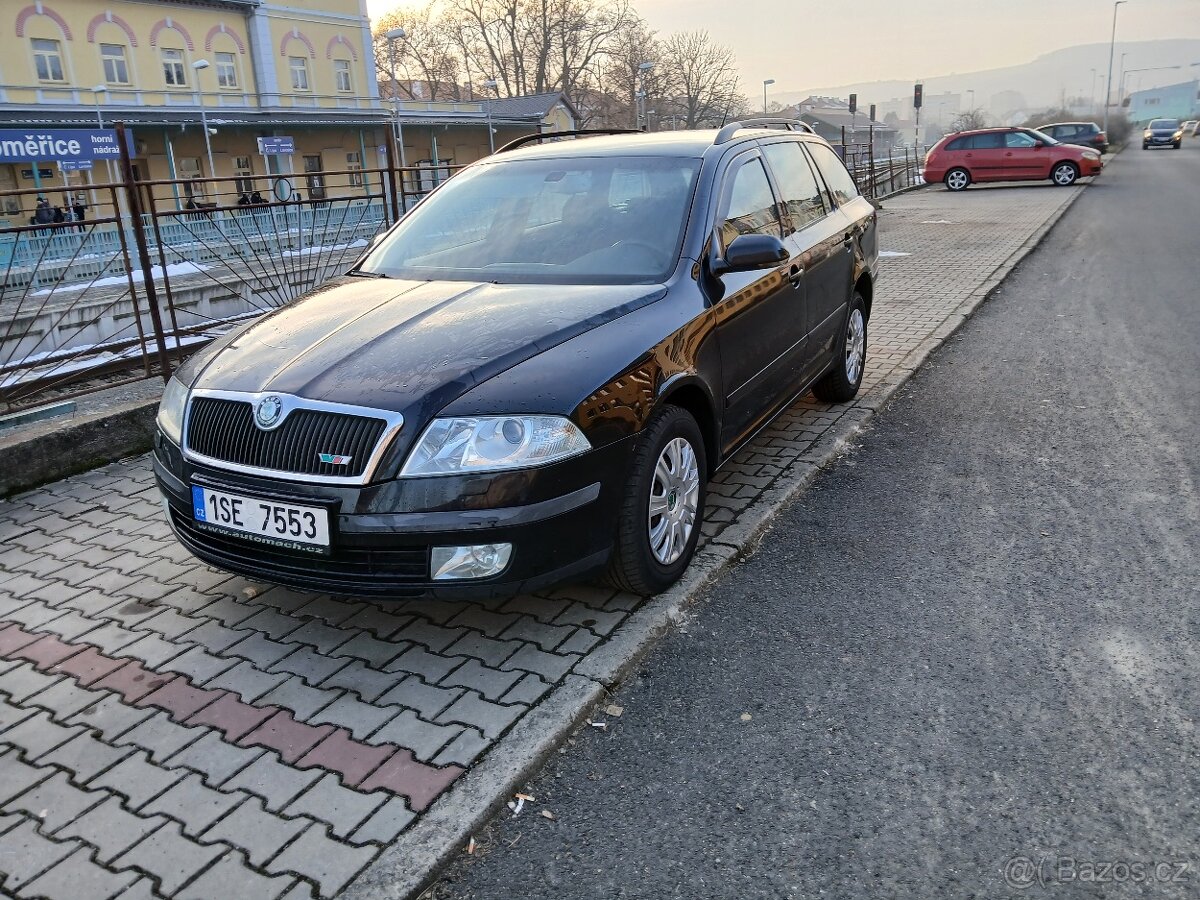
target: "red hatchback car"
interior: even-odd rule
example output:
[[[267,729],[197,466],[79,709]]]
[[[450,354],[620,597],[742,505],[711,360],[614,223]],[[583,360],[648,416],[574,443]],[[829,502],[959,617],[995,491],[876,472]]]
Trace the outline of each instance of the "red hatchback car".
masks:
[[[1098,175],[1104,166],[1098,151],[1076,145],[1061,143],[1037,130],[1022,128],[993,128],[946,135],[927,153],[923,174],[926,183],[944,182],[949,190],[961,191],[974,182],[1017,181],[1050,179],[1056,185],[1069,186],[1079,178]]]

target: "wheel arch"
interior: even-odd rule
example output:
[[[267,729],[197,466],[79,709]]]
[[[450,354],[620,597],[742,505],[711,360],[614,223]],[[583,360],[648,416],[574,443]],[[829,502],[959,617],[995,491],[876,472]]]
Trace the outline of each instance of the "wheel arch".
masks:
[[[673,405],[683,408],[696,420],[704,439],[706,463],[706,476],[711,475],[719,462],[719,424],[711,391],[695,376],[678,379],[665,385],[659,397],[659,405]]]
[[[1080,177],[1082,170],[1081,165],[1075,160],[1068,158],[1062,158],[1051,165],[1050,170],[1050,177],[1052,178],[1055,171],[1063,164],[1067,164],[1073,167],[1077,177]]]
[[[873,301],[873,282],[869,273],[864,271],[858,278],[854,285],[854,289],[863,299],[865,307],[865,318],[869,322],[871,313]]]

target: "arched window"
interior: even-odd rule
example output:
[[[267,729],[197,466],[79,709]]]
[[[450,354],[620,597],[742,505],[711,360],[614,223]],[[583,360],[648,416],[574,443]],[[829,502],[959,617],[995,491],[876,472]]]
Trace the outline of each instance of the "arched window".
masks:
[[[32,68],[37,81],[45,83],[64,83],[70,79],[63,43],[74,40],[70,28],[61,15],[45,4],[39,2],[34,5],[28,6],[18,12],[15,23],[16,37],[21,38],[28,37]]]

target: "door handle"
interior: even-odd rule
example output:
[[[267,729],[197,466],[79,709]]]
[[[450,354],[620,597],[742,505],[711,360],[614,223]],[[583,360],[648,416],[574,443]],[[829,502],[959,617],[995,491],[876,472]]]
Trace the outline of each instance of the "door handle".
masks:
[[[792,266],[789,271],[788,280],[793,288],[798,288],[802,281],[804,270],[801,266]]]

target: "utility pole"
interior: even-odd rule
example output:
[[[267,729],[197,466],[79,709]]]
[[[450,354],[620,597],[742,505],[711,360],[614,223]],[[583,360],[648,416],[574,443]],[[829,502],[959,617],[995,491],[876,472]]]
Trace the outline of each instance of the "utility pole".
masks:
[[[1113,7],[1113,16],[1112,31],[1110,41],[1110,54],[1104,101],[1103,130],[1106,134],[1108,129],[1109,109],[1111,98],[1112,73],[1115,47],[1115,37],[1118,7],[1128,0],[1115,0]]]

